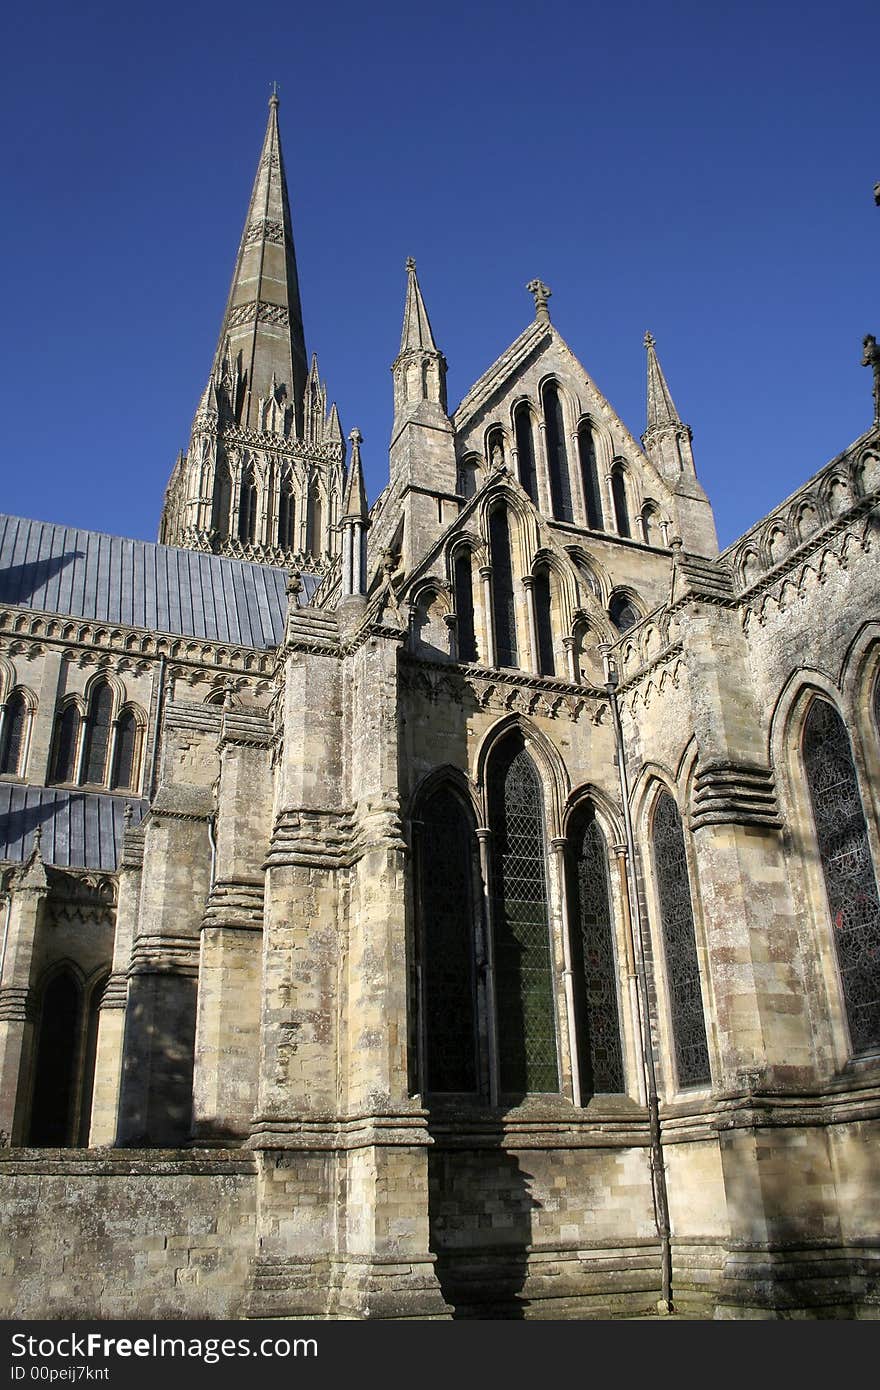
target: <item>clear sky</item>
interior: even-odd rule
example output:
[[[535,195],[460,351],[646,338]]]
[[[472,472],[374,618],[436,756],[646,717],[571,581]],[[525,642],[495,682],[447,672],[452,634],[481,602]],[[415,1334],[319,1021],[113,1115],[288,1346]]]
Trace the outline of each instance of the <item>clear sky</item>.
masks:
[[[871,192],[880,175],[877,73],[880,7],[875,0],[651,3],[562,0],[473,4],[215,3],[50,3],[8,11],[2,65],[2,296],[5,323],[0,380],[0,509],[133,536],[155,538],[164,487],[207,377],[266,120],[270,83],[276,79],[309,351],[315,351],[346,431],[361,428],[371,501],[385,483],[391,412],[390,364],[398,348],[407,256],[413,254],[438,343],[448,357],[451,406],[533,317],[525,282],[538,275],[552,287],[552,320],[635,435],[645,429],[644,330],[652,330],[681,417],[692,425],[698,473],[715,507],[722,545],[727,544],[871,425],[870,373],[859,365],[864,333],[880,334],[880,214]]]

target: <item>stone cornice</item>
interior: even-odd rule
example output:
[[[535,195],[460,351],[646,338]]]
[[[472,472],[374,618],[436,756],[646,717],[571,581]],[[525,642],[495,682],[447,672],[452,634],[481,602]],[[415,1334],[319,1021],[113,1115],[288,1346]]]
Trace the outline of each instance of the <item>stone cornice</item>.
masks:
[[[550,718],[567,717],[574,723],[585,711],[592,723],[600,723],[607,708],[607,697],[601,688],[574,684],[527,673],[452,662],[431,662],[408,653],[402,653],[399,675],[401,690],[422,694],[433,703],[443,697],[457,699],[469,692],[473,699],[482,706],[529,714],[540,713]]]

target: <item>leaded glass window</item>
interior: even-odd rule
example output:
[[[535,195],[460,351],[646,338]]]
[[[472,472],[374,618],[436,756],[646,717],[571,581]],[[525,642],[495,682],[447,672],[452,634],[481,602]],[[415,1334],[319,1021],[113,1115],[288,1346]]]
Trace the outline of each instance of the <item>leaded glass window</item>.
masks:
[[[552,515],[560,521],[573,522],[571,487],[565,439],[565,430],[562,404],[557,386],[552,382],[546,385],[542,393],[545,423],[545,435],[548,460]]]
[[[20,775],[27,716],[27,707],[24,697],[20,692],[15,692],[6,704],[2,743],[0,750],[0,773],[13,776]]]
[[[710,1071],[695,931],[682,823],[676,803],[669,793],[665,792],[658,799],[653,822],[653,852],[666,964],[667,983],[678,1083],[682,1087],[709,1083]]]
[[[255,479],[252,471],[248,469],[243,476],[241,484],[238,535],[240,540],[245,543],[253,543],[256,532],[257,510],[257,491]]]
[[[568,859],[571,943],[575,990],[577,1047],[583,1093],[621,1093],[624,1089],[624,1080],[609,880],[607,843],[592,806],[588,805],[575,814],[569,834]]]
[[[618,534],[624,537],[631,537],[631,528],[628,504],[624,471],[621,465],[617,464],[612,468],[611,479],[615,518]]]
[[[549,571],[542,569],[535,575],[533,593],[539,651],[539,673],[546,676],[555,676],[555,664],[553,642],[551,606],[551,591]]]
[[[476,1092],[477,1088],[477,1033],[474,946],[475,901],[474,886],[474,833],[468,817],[454,791],[444,786],[428,800],[422,813],[422,831],[419,842],[422,967],[426,1075],[424,1082],[427,1092]]]
[[[558,1092],[558,1074],[546,878],[542,795],[537,771],[520,738],[510,736],[501,743],[491,761],[488,782],[489,818],[492,835],[492,892],[500,1088],[504,1093]]]
[[[112,781],[113,788],[126,789],[134,789],[135,755],[137,736],[137,722],[131,710],[125,710],[118,721],[115,757],[115,765]]]
[[[56,782],[67,783],[74,781],[76,773],[76,765],[77,749],[80,721],[79,711],[74,703],[70,702],[63,709],[57,719],[56,724],[51,779]]]
[[[490,518],[490,548],[492,567],[492,609],[496,651],[496,665],[504,667],[517,667],[519,663],[516,635],[516,627],[510,535],[507,514],[504,507],[500,506],[493,511]]]
[[[461,550],[456,557],[454,567],[455,602],[457,619],[458,657],[462,661],[469,662],[477,660],[474,613],[472,566],[472,558],[469,551]]]
[[[279,498],[278,527],[278,544],[281,549],[290,550],[294,548],[294,532],[295,510],[292,484],[290,478],[286,478],[282,481]]]
[[[849,737],[838,712],[826,700],[816,699],[811,705],[804,727],[803,753],[846,1010],[853,1049],[857,1054],[880,1046],[880,901]]]
[[[604,530],[601,493],[596,452],[592,429],[586,421],[578,430],[578,446],[588,529]]]
[[[518,464],[519,481],[533,502],[537,504],[538,498],[534,443],[531,411],[528,405],[522,404],[516,409],[514,422]]]
[[[84,779],[86,783],[104,784],[106,777],[106,769],[113,705],[112,691],[106,682],[100,682],[93,689],[90,699],[87,732],[87,742],[84,766]]]

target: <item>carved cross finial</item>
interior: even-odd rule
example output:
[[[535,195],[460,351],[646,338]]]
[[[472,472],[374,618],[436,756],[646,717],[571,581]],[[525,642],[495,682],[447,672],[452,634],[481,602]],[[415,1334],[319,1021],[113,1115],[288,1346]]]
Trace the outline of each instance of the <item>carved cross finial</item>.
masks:
[[[277,108],[279,104],[278,91],[278,85],[276,81],[273,81],[272,86],[272,93],[269,100],[270,108]]]
[[[880,349],[875,336],[868,334],[863,338],[863,350],[862,365],[873,368],[874,427],[880,427]]]
[[[354,448],[358,447],[363,441],[363,437],[357,426],[350,431],[350,432],[348,437]]]
[[[406,260],[406,270],[409,272],[415,273],[416,269],[416,262],[414,258],[410,256]]]
[[[655,346],[655,337],[648,331],[646,331],[643,341],[646,349],[648,349]]]
[[[536,318],[542,321],[549,322],[548,300],[552,293],[549,287],[538,278],[530,280],[526,288],[533,295],[535,302]]]

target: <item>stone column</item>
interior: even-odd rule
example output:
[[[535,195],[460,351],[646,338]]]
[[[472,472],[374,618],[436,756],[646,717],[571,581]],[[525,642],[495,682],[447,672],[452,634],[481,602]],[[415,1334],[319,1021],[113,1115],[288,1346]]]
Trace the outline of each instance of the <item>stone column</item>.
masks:
[[[213,853],[213,878],[201,929],[193,1093],[193,1135],[201,1144],[239,1141],[248,1136],[257,1100],[260,1035],[261,969],[265,864],[271,826],[272,786],[270,764],[271,726],[266,715],[225,709],[219,745],[220,771]]]
[[[133,829],[129,822],[124,833],[118,877],[115,939],[111,972],[100,1003],[95,1065],[95,1074],[89,1143],[90,1147],[110,1146],[114,1143],[117,1133],[129,972],[137,925],[144,851],[144,830],[139,826]]]
[[[540,674],[540,650],[534,596],[534,576],[527,575],[522,578],[522,584],[526,597],[526,603],[530,653],[529,669],[535,674]]]
[[[4,1145],[16,1146],[25,1143],[34,1042],[32,979],[35,945],[48,893],[48,881],[40,852],[38,831],[31,856],[9,886],[7,902],[1,907],[4,915],[2,973],[0,977],[0,1134]]]
[[[480,566],[479,572],[481,583],[483,623],[483,641],[480,656],[484,664],[492,667],[496,662],[494,627],[492,605],[492,566]]]

